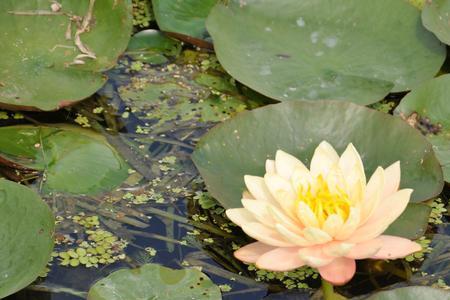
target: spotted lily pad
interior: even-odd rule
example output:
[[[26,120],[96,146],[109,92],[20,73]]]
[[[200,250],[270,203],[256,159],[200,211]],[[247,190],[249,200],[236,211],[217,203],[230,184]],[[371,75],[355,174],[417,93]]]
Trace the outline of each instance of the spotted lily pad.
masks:
[[[26,187],[4,179],[0,179],[0,240],[1,244],[0,251],[0,298],[3,298],[29,285],[43,270],[50,258],[50,254],[53,248],[53,240],[54,220],[51,211],[35,192]]]
[[[401,187],[414,189],[411,201],[416,202],[431,198],[441,192],[443,186],[442,171],[430,144],[423,135],[398,118],[348,102],[332,101],[290,101],[257,109],[242,113],[210,130],[200,141],[193,155],[193,160],[205,181],[210,193],[226,208],[240,207],[241,195],[244,189],[244,175],[263,175],[266,158],[273,158],[277,150],[281,149],[296,156],[308,166],[314,150],[321,141],[326,140],[341,153],[351,141],[358,150],[363,160],[366,174],[372,174],[377,166],[385,167],[400,159],[402,171]]]
[[[265,95],[278,100],[314,100],[321,99],[344,100],[362,104],[369,104],[380,100],[390,92],[397,92],[411,89],[423,81],[433,77],[439,70],[445,58],[445,47],[428,31],[421,26],[420,11],[403,0],[307,0],[303,1],[293,0],[278,1],[272,0],[230,0],[222,1],[213,8],[207,20],[207,28],[213,39],[214,45],[219,61],[232,76],[249,87]]]
[[[427,1],[422,11],[422,21],[424,26],[429,30],[434,33],[439,40],[448,45],[450,45],[450,0],[434,0],[432,1]]]
[[[208,35],[205,26],[205,20],[211,9],[217,2],[217,0],[152,0],[152,2],[156,20],[161,30],[180,34],[199,39],[205,39]]]
[[[411,286],[409,287],[398,288],[393,290],[379,292],[366,299],[369,300],[397,300],[416,299],[439,300],[443,300],[450,299],[450,292],[435,288],[428,287],[422,286]]]
[[[126,179],[128,167],[118,153],[109,145],[104,137],[88,130],[65,125],[50,127],[42,126],[38,127],[27,125],[0,127],[0,156],[3,162],[19,169],[26,168],[39,171],[42,175],[42,187],[45,192],[57,191],[78,194],[94,194],[112,189]]]
[[[422,131],[432,144],[437,157],[442,165],[445,181],[450,182],[450,103],[449,99],[450,91],[450,75],[442,75],[423,84],[404,97],[399,105],[395,110],[395,114],[399,115],[408,121],[412,125]]]
[[[107,277],[98,281],[90,290],[88,296],[87,300],[111,300],[134,299],[171,299],[175,300],[194,299],[200,300],[203,299],[212,300],[221,299],[220,289],[204,274],[196,269],[184,269],[178,270],[172,269],[156,264],[147,264],[137,269],[122,269],[111,274]]]
[[[0,26],[2,30],[0,49],[2,56],[0,63],[0,103],[8,108],[52,110],[90,96],[104,84],[106,78],[101,72],[112,67],[120,54],[124,51],[128,43],[132,27],[131,5],[129,0],[82,0],[63,0],[58,2],[27,0],[20,1],[6,0],[0,2]]]

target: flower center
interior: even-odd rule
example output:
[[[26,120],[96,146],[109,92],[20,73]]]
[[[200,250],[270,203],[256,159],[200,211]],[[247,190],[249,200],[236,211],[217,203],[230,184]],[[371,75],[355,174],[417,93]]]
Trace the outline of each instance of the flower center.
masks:
[[[350,212],[351,203],[347,193],[338,187],[331,189],[328,184],[320,174],[316,179],[316,181],[313,186],[309,185],[305,189],[302,185],[298,191],[298,201],[306,203],[310,208],[318,220],[321,227],[329,216],[335,214],[340,216],[344,222],[347,220]]]

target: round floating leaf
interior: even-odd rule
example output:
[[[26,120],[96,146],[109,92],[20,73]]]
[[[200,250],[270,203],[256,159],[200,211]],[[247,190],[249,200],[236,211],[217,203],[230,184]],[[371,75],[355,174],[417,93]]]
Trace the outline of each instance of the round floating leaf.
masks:
[[[314,150],[325,139],[341,153],[351,141],[362,156],[366,174],[371,175],[378,166],[386,167],[400,159],[402,172],[401,186],[415,189],[411,200],[416,202],[428,199],[440,193],[443,187],[442,172],[431,146],[424,136],[400,119],[384,113],[346,102],[336,101],[289,101],[241,113],[234,118],[217,126],[202,138],[193,155],[193,160],[204,179],[209,191],[226,208],[241,206],[241,195],[244,189],[244,174],[263,176],[266,158],[273,158],[277,150],[281,149],[297,157],[308,166]]]
[[[444,172],[444,180],[450,183],[450,101],[449,97],[450,93],[450,75],[444,75],[428,81],[418,87],[402,99],[402,101],[394,112],[408,121],[412,125],[416,127],[424,133],[432,144],[437,157],[441,164]]]
[[[53,240],[54,220],[51,211],[35,192],[26,187],[4,179],[0,179],[0,241],[1,245],[0,250],[0,298],[3,298],[29,285],[44,269],[50,258],[50,254],[53,248]]]
[[[130,1],[104,0],[62,0],[60,10],[52,11],[52,1],[21,0],[23,1],[5,0],[0,2],[0,26],[2,30],[2,42],[0,46],[2,57],[0,64],[0,102],[7,107],[26,109],[52,110],[75,101],[81,100],[91,95],[102,86],[106,78],[101,72],[113,66],[117,58],[125,49],[128,43],[132,27],[131,6]],[[77,18],[83,18],[84,22],[70,21]]]
[[[88,300],[111,300],[134,299],[165,299],[182,300],[186,299],[209,300],[221,299],[220,289],[204,274],[196,269],[187,269],[175,270],[156,264],[147,264],[137,269],[122,269],[111,274],[107,277],[98,281],[90,290],[88,296]]]
[[[422,11],[422,21],[424,26],[430,31],[434,33],[439,40],[448,45],[450,45],[450,0],[434,0],[432,1],[427,1]]]
[[[213,39],[216,52],[219,60],[224,67],[233,77],[264,95],[280,100],[306,100],[325,99],[350,101],[361,104],[368,104],[380,100],[388,93],[409,90],[421,82],[432,77],[437,73],[445,58],[445,47],[429,32],[420,24],[420,11],[403,0],[307,0],[303,1],[293,0],[278,1],[274,0],[230,0],[221,2],[214,7],[207,20],[207,28]]]
[[[71,126],[49,127],[42,126],[38,127],[26,125],[0,127],[0,157],[6,160],[6,163],[13,164],[21,168],[25,167],[31,169],[41,171],[44,179],[42,187],[45,192],[56,191],[78,194],[94,194],[104,191],[108,191],[114,188],[127,178],[127,165],[115,150],[109,145],[104,137],[91,131]]]
[[[374,295],[370,296],[367,300],[398,300],[415,299],[438,300],[446,300],[450,299],[450,292],[436,288],[427,287],[423,286],[410,286],[387,291],[379,292]]]
[[[133,58],[133,59],[153,64],[158,64],[168,62],[167,56],[176,56],[180,54],[182,46],[180,42],[168,37],[160,31],[149,29],[140,32],[134,35],[131,39],[127,49],[126,54]]]
[[[205,39],[208,35],[205,26],[205,20],[211,9],[217,2],[217,0],[185,0],[181,1],[177,0],[153,0],[152,2],[156,20],[160,29],[164,31],[176,33],[200,39]]]

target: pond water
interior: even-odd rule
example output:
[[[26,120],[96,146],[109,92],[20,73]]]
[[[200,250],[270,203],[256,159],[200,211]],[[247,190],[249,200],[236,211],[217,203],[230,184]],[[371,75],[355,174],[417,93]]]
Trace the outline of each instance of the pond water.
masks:
[[[113,70],[109,72],[110,79],[103,89],[89,100],[61,112],[49,113],[24,113],[24,118],[4,120],[1,125],[24,123],[79,123],[102,133],[129,163],[129,177],[124,184],[112,192],[94,197],[55,194],[43,196],[57,217],[55,254],[47,273],[26,289],[6,299],[34,299],[71,300],[84,299],[89,288],[95,281],[121,268],[138,266],[151,262],[175,268],[190,266],[200,267],[215,283],[222,286],[223,299],[308,299],[321,284],[311,270],[304,270],[296,274],[297,278],[291,283],[284,277],[255,271],[232,257],[234,246],[246,244],[248,240],[238,228],[233,226],[223,217],[223,209],[209,197],[190,157],[197,141],[212,126],[239,111],[255,107],[263,103],[236,102],[237,94],[222,82],[217,82],[207,76],[195,77],[197,73],[220,77],[220,70],[214,67],[214,56],[192,52],[183,57],[190,57],[188,62],[152,67],[125,59]],[[392,262],[368,261],[359,262],[355,279],[338,291],[347,296],[360,296],[390,285],[426,285],[450,283],[450,219],[444,213],[441,224],[430,224],[426,236],[433,250],[409,262],[404,259]],[[112,250],[110,254],[103,257],[101,251],[97,251],[98,262],[67,263],[64,256],[83,242],[95,240],[105,232],[110,242],[101,245]],[[441,196],[441,203],[447,207],[450,196],[450,190],[447,186]],[[306,289],[288,290],[286,286],[311,287]],[[223,105],[220,97],[226,97],[227,104]],[[207,80],[209,85],[202,85]]]

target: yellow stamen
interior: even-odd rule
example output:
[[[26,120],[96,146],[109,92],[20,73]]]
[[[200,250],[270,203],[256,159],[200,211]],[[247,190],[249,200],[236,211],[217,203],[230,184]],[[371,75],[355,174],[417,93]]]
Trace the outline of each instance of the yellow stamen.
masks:
[[[316,217],[321,227],[323,224],[330,215],[336,214],[340,216],[344,222],[349,216],[351,204],[347,193],[341,189],[337,188],[331,192],[327,182],[323,179],[322,175],[319,175],[314,183],[306,188],[301,186],[298,191],[298,202],[303,202],[308,205]]]

